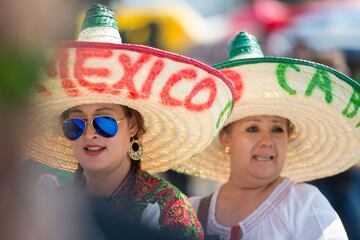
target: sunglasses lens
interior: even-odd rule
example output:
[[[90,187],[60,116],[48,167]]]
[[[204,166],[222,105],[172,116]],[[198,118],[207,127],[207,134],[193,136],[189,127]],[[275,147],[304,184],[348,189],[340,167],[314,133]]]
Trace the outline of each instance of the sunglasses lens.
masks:
[[[116,119],[112,118],[113,117],[100,116],[99,117],[95,117],[93,120],[93,125],[98,134],[99,134],[104,137],[108,138],[113,137],[117,134],[118,129],[118,125]]]
[[[85,129],[86,123],[81,119],[65,119],[63,123],[63,130],[65,137],[69,139],[70,140],[75,140],[79,138],[83,133]]]

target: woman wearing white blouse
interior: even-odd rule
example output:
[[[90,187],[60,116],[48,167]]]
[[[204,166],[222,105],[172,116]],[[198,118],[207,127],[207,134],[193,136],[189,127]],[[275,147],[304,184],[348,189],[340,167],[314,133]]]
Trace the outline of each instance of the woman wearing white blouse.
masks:
[[[320,64],[296,59],[272,57],[264,57],[255,37],[243,32],[237,35],[230,48],[230,60],[215,66],[231,79],[236,90],[234,109],[224,128],[220,132],[218,138],[203,152],[186,163],[179,166],[176,170],[225,183],[214,193],[205,197],[194,197],[190,199],[204,228],[207,239],[347,239],[346,233],[339,217],[327,200],[316,187],[302,182],[336,174],[356,164],[360,157],[360,140],[358,104],[354,101],[360,92],[360,85],[340,72]]]

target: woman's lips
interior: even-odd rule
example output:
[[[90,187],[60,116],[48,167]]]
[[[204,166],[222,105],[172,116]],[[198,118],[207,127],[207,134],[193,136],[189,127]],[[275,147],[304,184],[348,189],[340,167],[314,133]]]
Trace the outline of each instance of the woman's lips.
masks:
[[[84,151],[88,156],[92,156],[92,157],[100,155],[106,148],[106,147],[98,145],[87,145],[83,148],[84,150]]]
[[[255,155],[252,157],[256,160],[261,161],[270,161],[274,159],[274,156],[270,155],[266,156]]]

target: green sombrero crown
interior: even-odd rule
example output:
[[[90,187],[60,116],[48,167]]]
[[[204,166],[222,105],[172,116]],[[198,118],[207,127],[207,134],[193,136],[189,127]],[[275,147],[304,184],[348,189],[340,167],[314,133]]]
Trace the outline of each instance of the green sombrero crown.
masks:
[[[121,38],[119,33],[119,29],[116,21],[114,12],[109,8],[98,3],[93,3],[90,7],[86,12],[86,13],[79,36],[79,41],[103,42],[118,43],[122,43]]]
[[[101,5],[97,3],[95,3],[87,10],[86,15],[81,28],[83,30],[87,28],[104,26],[102,27],[112,27],[118,30],[118,26],[116,21],[115,19],[114,12],[109,8],[105,6]]]
[[[247,33],[248,32],[240,32],[234,39],[229,47],[228,52],[228,58],[231,59],[249,58],[254,57],[264,57],[264,55],[259,44],[258,43],[257,39],[252,35]]]

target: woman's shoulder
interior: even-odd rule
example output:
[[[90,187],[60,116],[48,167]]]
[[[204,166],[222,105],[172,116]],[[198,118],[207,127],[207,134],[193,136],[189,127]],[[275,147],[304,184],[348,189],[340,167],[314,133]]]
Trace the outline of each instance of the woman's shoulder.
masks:
[[[272,212],[274,216],[280,216],[280,218],[289,219],[297,219],[299,220],[301,215],[303,219],[299,221],[302,222],[305,219],[315,217],[319,215],[323,215],[325,217],[336,218],[337,214],[328,201],[316,187],[307,183],[296,183],[289,179],[290,178],[285,178],[281,183],[261,206],[257,212]],[[271,211],[268,209],[274,209]]]
[[[339,217],[329,202],[321,192],[313,185],[306,183],[298,183],[293,185],[290,191],[287,203],[286,202],[287,207],[286,210],[290,220],[291,218],[295,235],[303,235],[305,238],[317,236],[326,237],[339,237],[339,239],[347,239],[345,230]]]
[[[283,189],[277,192],[275,201],[277,198],[281,198],[282,200],[277,202],[283,207],[286,205],[287,211],[297,211],[300,209],[305,210],[307,207],[313,209],[320,207],[324,209],[328,209],[332,212],[333,210],[327,199],[325,197],[318,189],[318,188],[310,184],[306,183],[295,183],[289,179],[286,178],[283,182]]]
[[[158,176],[154,175],[142,170],[139,178],[137,183],[138,187],[137,187],[139,192],[143,194],[150,193],[151,193],[153,200],[154,201],[159,202],[157,203],[162,204],[167,201],[175,199],[186,199],[187,201],[187,197],[176,187],[166,180]]]
[[[143,170],[141,173],[142,179],[139,188],[150,189],[145,185],[147,184],[151,185],[152,191],[152,203],[156,211],[152,211],[150,215],[155,216],[155,215],[159,217],[158,223],[161,228],[166,229],[171,228],[173,232],[177,232],[178,236],[188,239],[202,239],[203,231],[194,211],[186,195],[184,194],[174,186],[166,180],[154,175],[150,174]]]
[[[316,202],[324,202],[328,203],[327,199],[325,197],[319,190],[316,186],[306,183],[297,183],[292,185],[290,192],[290,197],[292,197],[295,201],[296,199],[299,203]]]

